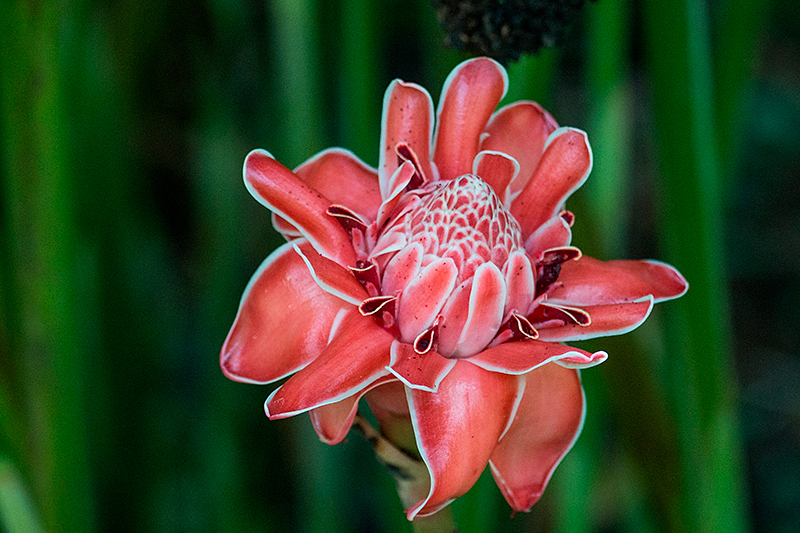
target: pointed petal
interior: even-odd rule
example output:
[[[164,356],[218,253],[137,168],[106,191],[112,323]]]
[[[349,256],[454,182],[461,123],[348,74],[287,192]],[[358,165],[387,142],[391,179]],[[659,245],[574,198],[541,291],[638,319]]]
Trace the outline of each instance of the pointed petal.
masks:
[[[304,183],[321,194],[332,203],[345,206],[369,221],[375,221],[381,200],[377,171],[364,163],[350,151],[339,148],[330,148],[319,153],[296,168],[294,172]]]
[[[311,410],[309,414],[315,431],[322,442],[331,445],[338,444],[345,438],[351,427],[358,408],[359,401],[368,391],[395,380],[394,376],[384,376],[376,380],[358,392],[337,402],[327,404]]]
[[[469,304],[469,314],[454,353],[454,357],[467,357],[473,355],[483,349],[492,339],[496,334],[502,322],[506,293],[506,288],[503,276],[497,266],[490,262],[482,264],[475,272]]]
[[[407,83],[400,80],[394,80],[387,89],[384,96],[380,150],[379,172],[382,196],[388,199],[389,191],[388,181],[400,164],[395,149],[399,143],[405,143],[413,150],[428,179],[433,179],[434,174],[430,164],[430,149],[433,124],[433,105],[430,95],[424,88],[412,83]]]
[[[397,314],[397,318],[402,341],[411,344],[422,331],[432,325],[447,298],[453,290],[458,272],[451,258],[435,260],[423,269],[408,285],[400,296]]]
[[[485,371],[465,361],[459,361],[441,383],[436,393],[407,389],[407,396],[418,447],[431,475],[431,488],[427,497],[406,511],[409,519],[430,514],[440,509],[471,488],[486,466],[500,437],[506,429],[522,392],[522,380],[517,377]]]
[[[265,411],[271,419],[285,418],[324,405],[337,402],[356,393],[377,379],[388,374],[385,368],[390,359],[389,352],[393,336],[375,323],[371,318],[361,316],[355,308],[345,317],[332,340],[318,358],[293,376],[282,386],[272,393],[265,403]]]
[[[556,215],[537,228],[526,240],[524,245],[527,252],[531,257],[535,257],[542,251],[554,248],[566,247],[570,245],[572,236],[569,224],[561,216]]]
[[[510,505],[517,511],[528,511],[540,498],[554,470],[575,442],[582,428],[585,410],[585,402],[578,372],[553,365],[544,365],[526,376],[525,391],[513,422],[507,433],[503,436],[491,457],[490,467],[497,484]]]
[[[525,314],[533,301],[535,290],[535,283],[533,270],[530,261],[525,253],[521,251],[514,251],[509,257],[505,267],[506,272],[505,277],[507,289],[506,301],[503,314],[506,315],[511,311],[515,309],[518,313]]]
[[[586,305],[625,302],[637,300],[647,295],[653,295],[655,303],[679,297],[688,290],[688,284],[684,277],[672,266],[656,261],[621,260],[604,262],[593,258],[584,256],[577,260],[565,263],[559,275],[558,282],[547,292],[550,298]]]
[[[411,388],[432,392],[436,392],[441,382],[455,365],[455,360],[445,358],[435,351],[431,350],[423,354],[418,354],[410,344],[395,341],[391,348],[391,365],[386,368],[406,385]]]
[[[519,195],[512,203],[511,211],[521,225],[523,235],[530,234],[552,217],[557,215],[567,197],[581,186],[588,176],[592,166],[592,155],[585,132],[572,128],[558,128],[550,137],[542,157],[531,178]]]
[[[607,360],[607,353],[603,352],[590,353],[573,347],[536,340],[522,340],[513,342],[507,342],[487,349],[468,359],[469,362],[489,371],[517,375],[525,374],[549,362],[562,361],[567,365],[586,367],[593,366]]]
[[[364,288],[357,280],[351,271],[317,253],[307,242],[299,245],[294,245],[294,249],[304,262],[316,283],[325,291],[357,307],[368,295]]]
[[[480,135],[495,108],[506,92],[508,81],[505,69],[499,63],[484,57],[469,60],[462,63],[451,72],[444,85],[438,108],[434,158],[441,180],[450,180],[471,171],[473,161],[478,151]]]
[[[305,366],[319,355],[326,346],[331,325],[342,306],[341,300],[321,290],[314,281],[302,261],[293,250],[290,242],[279,248],[266,259],[253,276],[244,292],[236,318],[222,348],[220,362],[223,373],[232,380],[256,383],[268,383],[279,379]]]
[[[395,209],[402,197],[402,193],[408,185],[416,172],[415,168],[411,162],[406,161],[396,169],[394,173],[388,178],[387,188],[385,193],[383,194],[384,200],[380,206],[377,215],[377,227],[382,228]]]
[[[303,234],[319,253],[343,265],[351,265],[355,263],[354,253],[347,233],[338,222],[325,212],[332,203],[316,191],[305,184],[293,173],[274,159],[271,154],[263,150],[254,150],[246,157],[243,170],[245,185],[252,196],[261,203],[285,219]]]
[[[521,101],[505,106],[496,112],[488,123],[485,131],[486,135],[480,146],[481,150],[492,150],[505,153],[514,158],[520,165],[519,175],[511,184],[510,192],[515,193],[521,190],[529,180],[540,160],[547,140],[551,133],[558,127],[554,119],[535,102]]]
[[[533,322],[539,333],[539,341],[566,342],[626,333],[633,330],[644,322],[651,312],[654,302],[652,296],[648,295],[637,301],[622,303],[581,307],[591,317],[591,323],[587,325],[580,325],[576,323],[571,323],[563,325],[542,327]]]
[[[510,204],[507,201],[507,187],[514,179],[518,175],[520,168],[519,163],[512,157],[501,152],[491,151],[484,150],[478,153],[474,160],[472,173],[479,177],[491,186],[497,195],[506,206]]]

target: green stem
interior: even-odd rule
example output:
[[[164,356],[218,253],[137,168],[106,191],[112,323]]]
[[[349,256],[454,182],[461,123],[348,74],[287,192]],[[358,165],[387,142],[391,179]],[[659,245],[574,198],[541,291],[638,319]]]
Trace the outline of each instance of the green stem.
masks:
[[[430,488],[430,479],[427,468],[423,461],[413,457],[397,447],[374,428],[361,414],[357,414],[353,425],[372,446],[377,458],[393,476],[401,502],[406,509],[415,504],[427,496]],[[457,531],[450,505],[430,516],[416,518],[411,522],[415,532],[420,533],[452,533]]]

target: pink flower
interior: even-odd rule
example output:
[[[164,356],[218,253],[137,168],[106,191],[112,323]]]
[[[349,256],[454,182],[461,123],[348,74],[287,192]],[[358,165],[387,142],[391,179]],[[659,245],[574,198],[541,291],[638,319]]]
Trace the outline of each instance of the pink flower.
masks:
[[[390,84],[384,99],[379,168],[374,170],[343,149],[325,150],[291,172],[262,149],[251,152],[244,163],[244,183],[255,198],[273,211],[273,225],[289,241],[269,256],[250,281],[221,354],[222,371],[233,380],[264,384],[295,374],[269,396],[264,408],[271,420],[309,412],[319,437],[330,445],[341,441],[351,426],[360,398],[366,394],[379,420],[405,413],[410,417],[418,449],[431,475],[430,493],[407,511],[409,519],[434,513],[467,491],[488,464],[500,489],[514,510],[528,510],[539,499],[552,473],[579,434],[584,416],[584,400],[578,370],[605,361],[606,352],[589,353],[559,343],[631,331],[645,320],[656,302],[678,297],[688,289],[685,279],[671,266],[655,261],[597,261],[570,246],[573,215],[564,209],[564,200],[586,180],[592,166],[592,154],[584,131],[558,127],[551,116],[534,102],[516,102],[493,112],[507,90],[505,69],[491,59],[479,58],[459,64],[446,81],[434,123],[432,99],[424,88],[397,80]]]

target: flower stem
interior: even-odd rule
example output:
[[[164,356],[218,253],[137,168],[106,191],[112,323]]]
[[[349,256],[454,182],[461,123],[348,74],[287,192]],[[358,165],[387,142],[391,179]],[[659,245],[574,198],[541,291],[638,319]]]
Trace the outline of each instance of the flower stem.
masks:
[[[407,509],[426,497],[430,488],[430,478],[424,462],[411,456],[410,454],[396,446],[373,427],[359,412],[354,419],[353,425],[372,446],[376,456],[394,478],[399,496],[403,505]],[[411,522],[415,532],[420,533],[458,533],[450,506],[445,508],[430,516],[416,518]]]

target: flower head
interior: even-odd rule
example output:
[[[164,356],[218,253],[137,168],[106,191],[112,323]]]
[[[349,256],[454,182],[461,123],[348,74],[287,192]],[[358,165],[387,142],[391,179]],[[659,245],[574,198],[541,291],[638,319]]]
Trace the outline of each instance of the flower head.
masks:
[[[326,149],[291,172],[262,149],[251,152],[244,163],[244,183],[256,199],[273,211],[273,225],[289,241],[268,257],[250,281],[221,354],[222,372],[238,382],[267,383],[295,374],[268,397],[264,409],[273,420],[309,411],[319,438],[332,445],[345,438],[364,394],[381,422],[393,416],[407,416],[431,478],[429,494],[407,510],[409,518],[431,514],[469,490],[488,463],[500,489],[514,510],[528,510],[537,501],[554,469],[578,436],[584,419],[584,400],[578,370],[606,360],[606,352],[591,353],[559,343],[631,331],[645,320],[656,302],[678,297],[688,289],[685,279],[671,266],[655,261],[597,261],[570,245],[574,217],[563,205],[568,196],[584,182],[592,166],[592,154],[584,131],[558,127],[552,117],[534,102],[518,102],[494,111],[507,89],[505,69],[491,59],[479,58],[461,63],[448,77],[439,104],[435,132],[432,100],[426,90],[414,84],[394,80],[385,94],[378,169],[370,168],[345,149]]]

